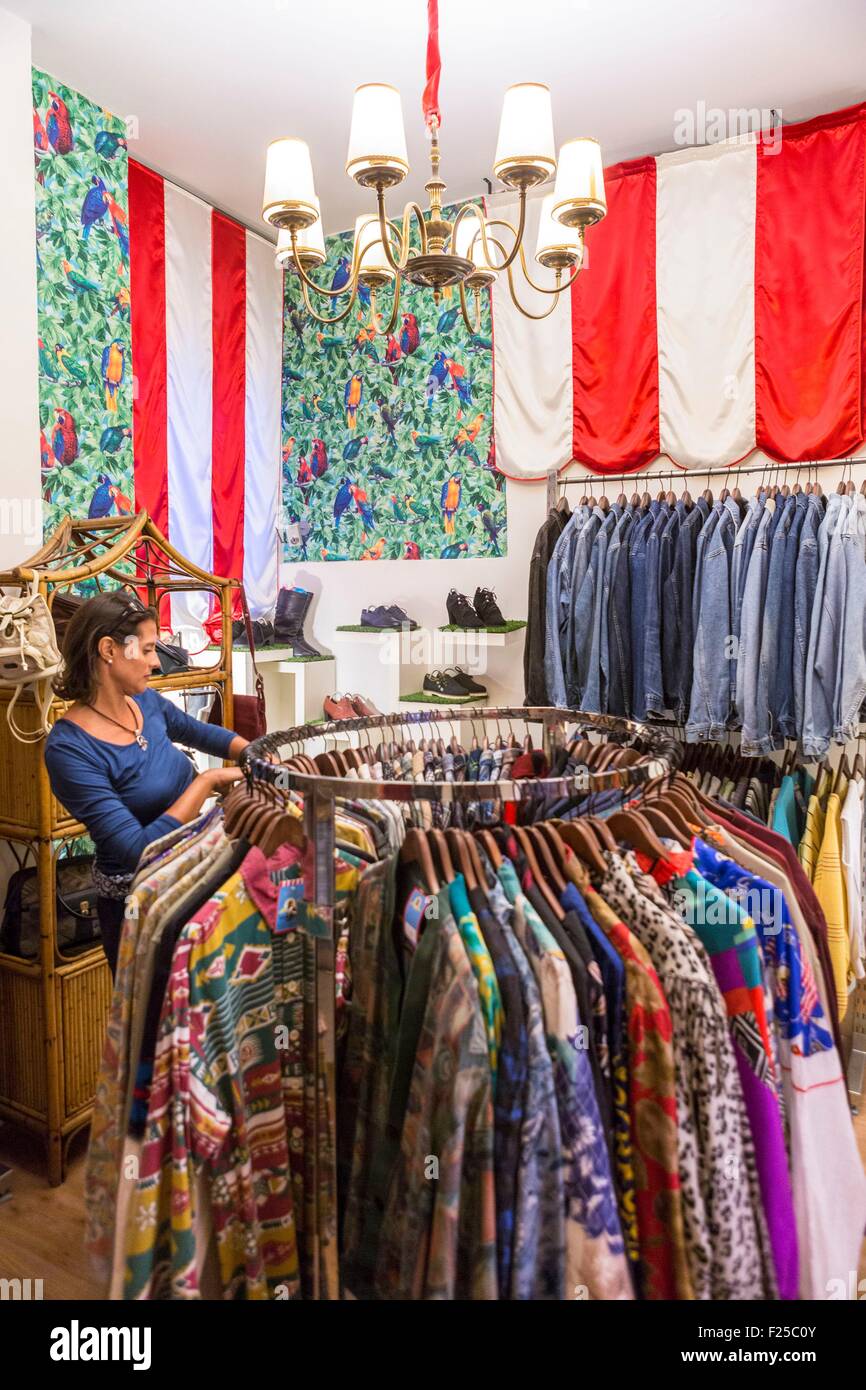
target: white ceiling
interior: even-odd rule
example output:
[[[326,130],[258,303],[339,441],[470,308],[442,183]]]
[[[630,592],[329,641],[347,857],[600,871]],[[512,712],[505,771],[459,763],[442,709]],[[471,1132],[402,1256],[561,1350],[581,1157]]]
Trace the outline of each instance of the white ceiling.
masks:
[[[259,229],[265,145],[279,135],[297,135],[309,141],[326,231],[342,229],[370,205],[371,197],[343,174],[353,89],[363,81],[389,81],[402,90],[412,174],[390,199],[392,214],[405,197],[422,198],[427,171],[419,100],[425,78],[426,0],[117,0],[0,0],[10,10],[33,23],[33,63],[122,116],[137,116],[139,138],[129,144],[131,153]],[[780,109],[785,123],[866,98],[866,3],[862,0],[615,0],[440,0],[443,175],[454,197],[480,192],[493,160],[502,91],[516,80],[541,80],[552,88],[557,141],[591,133],[602,142],[605,163],[673,148],[677,110],[697,107]]]

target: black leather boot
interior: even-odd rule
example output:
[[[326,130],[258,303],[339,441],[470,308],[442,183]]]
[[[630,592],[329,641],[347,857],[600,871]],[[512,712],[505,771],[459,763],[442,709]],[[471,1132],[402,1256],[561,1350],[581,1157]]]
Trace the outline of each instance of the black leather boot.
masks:
[[[294,655],[316,657],[322,654],[307,642],[303,634],[303,625],[313,597],[311,592],[296,588],[291,589],[281,588],[278,593],[274,623],[275,631],[275,640],[277,645],[291,645]]]

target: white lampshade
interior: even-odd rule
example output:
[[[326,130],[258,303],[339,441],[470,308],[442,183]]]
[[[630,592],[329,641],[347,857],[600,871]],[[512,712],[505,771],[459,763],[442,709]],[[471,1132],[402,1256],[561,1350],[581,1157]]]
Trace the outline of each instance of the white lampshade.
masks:
[[[495,175],[509,186],[530,187],[551,177],[556,172],[556,158],[550,90],[545,84],[523,83],[508,88],[504,96],[494,168]]]
[[[587,226],[601,219],[607,212],[601,150],[598,142],[589,137],[568,142],[561,147],[554,190],[553,217],[567,226]]]
[[[308,270],[325,262],[326,256],[322,223],[320,214],[315,223],[297,233],[296,242],[298,257],[304,269]],[[275,259],[278,267],[290,269],[295,268],[291,245],[291,232],[287,228],[279,231]],[[315,196],[314,201],[317,209],[320,213],[319,199]]]
[[[354,241],[356,258],[359,268],[359,277],[363,282],[373,280],[378,281],[394,279],[394,273],[388,261],[381,237],[378,216],[369,214],[363,214],[356,219]]]
[[[273,142],[268,146],[262,215],[264,220],[278,227],[301,228],[312,225],[318,217],[318,212],[309,147],[304,141],[292,138],[283,138]]]
[[[363,186],[374,186],[379,183],[386,187],[394,186],[406,177],[409,167],[400,95],[396,88],[386,84],[364,84],[355,91],[346,167],[346,172]]]
[[[452,251],[456,256],[473,261],[477,275],[484,278],[485,283],[489,283],[496,277],[497,267],[487,259],[480,233],[480,220],[477,214],[468,214],[457,224]],[[495,253],[491,244],[491,254]]]
[[[584,245],[582,231],[579,227],[567,227],[552,216],[555,193],[544,196],[541,206],[535,254],[536,261],[541,265],[556,269],[575,264],[582,257]]]

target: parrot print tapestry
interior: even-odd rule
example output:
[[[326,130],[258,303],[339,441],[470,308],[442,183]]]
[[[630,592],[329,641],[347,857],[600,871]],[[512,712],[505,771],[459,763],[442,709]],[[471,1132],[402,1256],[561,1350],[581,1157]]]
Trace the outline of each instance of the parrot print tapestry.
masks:
[[[494,463],[492,345],[489,294],[483,294],[480,332],[470,335],[462,321],[457,291],[445,291],[437,304],[431,292],[404,285],[395,330],[388,332],[393,290],[381,291],[374,319],[369,291],[362,288],[348,316],[332,326],[318,324],[306,311],[296,273],[284,272],[282,415],[282,546],[284,562],[395,559],[452,559],[505,556],[507,544],[505,479]],[[319,284],[334,290],[347,283],[352,254],[352,232],[327,238],[328,261],[313,275]],[[332,300],[313,301],[318,312],[331,316],[346,306],[345,295]]]
[[[45,536],[52,533],[64,515],[95,518],[132,512],[133,482],[132,417],[133,383],[131,363],[127,145],[125,122],[35,68],[32,75],[36,208],[40,446]]]

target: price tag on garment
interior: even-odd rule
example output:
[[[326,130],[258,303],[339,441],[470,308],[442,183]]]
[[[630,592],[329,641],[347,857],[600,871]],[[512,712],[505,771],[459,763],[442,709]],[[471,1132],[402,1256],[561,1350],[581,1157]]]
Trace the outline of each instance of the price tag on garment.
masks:
[[[309,936],[330,941],[333,935],[332,914],[333,910],[317,904],[306,901],[301,901],[298,906],[298,924]]]
[[[412,889],[403,912],[403,922],[404,936],[414,949],[417,944],[418,935],[424,921],[429,914],[431,905],[433,900],[416,887]]]
[[[300,909],[304,906],[303,901],[304,886],[302,878],[281,881],[279,888],[278,905],[274,933],[278,935],[286,934],[296,929],[302,925],[300,914]]]

